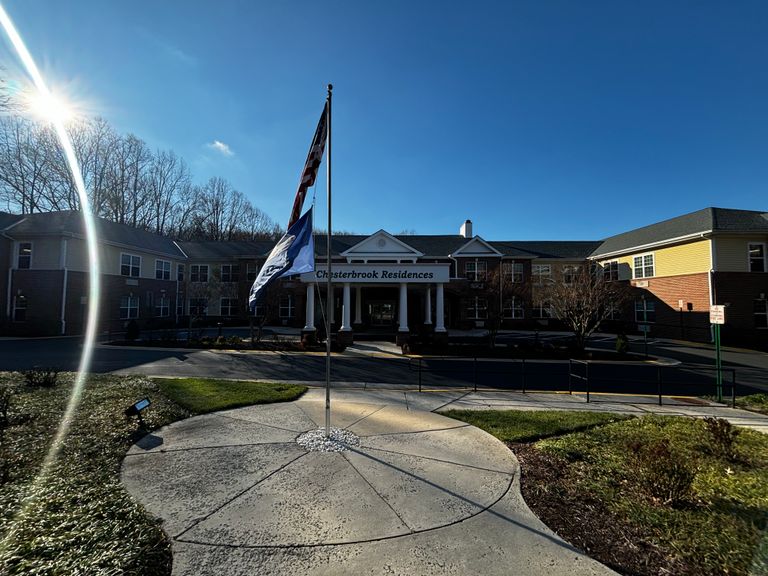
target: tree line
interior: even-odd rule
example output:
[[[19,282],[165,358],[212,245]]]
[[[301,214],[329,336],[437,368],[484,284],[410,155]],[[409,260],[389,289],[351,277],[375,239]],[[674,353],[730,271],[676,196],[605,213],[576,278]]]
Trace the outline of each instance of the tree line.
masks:
[[[278,224],[223,178],[213,177],[203,184],[195,183],[187,163],[172,150],[152,150],[143,140],[132,134],[120,134],[103,118],[72,121],[68,129],[80,166],[93,212],[97,216],[181,240],[241,240],[279,237],[282,232]],[[0,207],[10,212],[26,214],[63,210],[80,210],[80,201],[64,155],[52,127],[21,115],[11,113],[0,117]]]

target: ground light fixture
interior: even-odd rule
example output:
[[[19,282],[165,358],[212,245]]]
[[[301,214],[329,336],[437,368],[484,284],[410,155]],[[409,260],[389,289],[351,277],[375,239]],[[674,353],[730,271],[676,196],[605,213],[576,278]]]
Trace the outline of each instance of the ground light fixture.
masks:
[[[144,429],[145,425],[142,415],[142,411],[149,407],[151,403],[149,398],[145,398],[138,401],[127,408],[124,413],[127,418],[131,418],[132,416],[136,416],[138,420],[139,427]]]

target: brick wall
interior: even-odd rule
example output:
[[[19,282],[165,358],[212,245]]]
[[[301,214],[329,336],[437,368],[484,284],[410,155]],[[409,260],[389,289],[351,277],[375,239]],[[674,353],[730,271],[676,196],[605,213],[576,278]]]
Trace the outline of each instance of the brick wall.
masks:
[[[754,300],[760,298],[761,294],[768,298],[768,273],[730,272],[716,272],[714,276],[714,286],[717,304],[727,304],[726,313],[726,323],[722,328],[722,339],[725,344],[754,346],[768,351],[768,330],[755,328],[754,313]]]

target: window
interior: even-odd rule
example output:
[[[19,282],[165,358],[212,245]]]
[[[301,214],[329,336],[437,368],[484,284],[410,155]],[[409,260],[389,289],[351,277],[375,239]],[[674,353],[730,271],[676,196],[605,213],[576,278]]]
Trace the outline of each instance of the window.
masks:
[[[123,253],[121,256],[121,260],[120,275],[128,277],[140,277],[140,271],[141,257],[139,256]]]
[[[171,262],[163,260],[155,260],[155,278],[162,280],[170,280],[171,268]]]
[[[208,303],[206,298],[190,298],[189,303],[189,312],[190,316],[197,317],[202,316],[206,316],[207,314]]]
[[[656,319],[655,314],[655,302],[648,300],[643,299],[635,301],[635,319],[637,323],[645,324],[646,323],[654,323]]]
[[[534,303],[532,310],[532,317],[538,319],[549,319],[554,317],[550,301],[540,301],[542,302]]]
[[[208,282],[208,265],[191,265],[190,282]]]
[[[754,300],[754,319],[756,328],[768,329],[768,300],[763,298]]]
[[[564,265],[563,268],[563,280],[565,284],[570,284],[574,283],[578,275],[580,270],[580,266],[576,265]]]
[[[510,299],[504,300],[502,310],[502,315],[504,319],[524,319],[524,307],[522,297],[514,296]]]
[[[221,265],[221,282],[239,282],[239,265]]]
[[[504,280],[508,282],[517,283],[523,282],[523,264],[521,263],[503,262],[503,268]]]
[[[185,273],[185,268],[184,264],[177,264],[177,281],[183,282],[184,281]]]
[[[654,254],[647,254],[634,257],[633,262],[634,266],[633,270],[634,274],[633,278],[645,278],[654,276]]]
[[[765,243],[749,243],[748,247],[749,265],[749,272],[766,272],[765,255]]]
[[[619,281],[619,265],[618,261],[611,261],[603,263],[603,277],[605,281]]]
[[[253,313],[254,317],[257,321],[261,321],[264,317],[266,312],[265,307],[263,304],[258,304],[254,307],[254,311]]]
[[[220,316],[236,316],[238,313],[238,300],[235,298],[221,298]]]
[[[32,249],[32,242],[22,242],[18,244],[17,265],[17,269],[28,269],[31,267]]]
[[[258,265],[255,263],[247,263],[247,281],[250,285],[254,282],[258,274]]]
[[[169,297],[163,294],[160,298],[156,300],[154,310],[154,315],[157,317],[169,317]]]
[[[487,266],[486,262],[473,261],[475,262],[465,262],[465,274],[467,279],[473,282],[482,282],[486,280]]]
[[[184,316],[184,296],[181,292],[177,295],[176,308],[176,316],[179,317]]]
[[[483,320],[488,318],[488,307],[486,298],[475,297],[467,299],[466,302],[467,319],[474,320]]]
[[[280,300],[279,309],[279,318],[293,318],[295,311],[293,298],[290,294],[286,296],[281,296]]]
[[[139,299],[137,296],[130,295],[121,297],[120,310],[120,319],[126,320],[138,318],[139,304]]]
[[[13,322],[23,322],[26,320],[27,302],[27,298],[23,295],[20,294],[14,297],[13,314]]]
[[[534,284],[542,284],[549,281],[551,277],[551,265],[547,264],[533,264],[532,267],[532,276]]]

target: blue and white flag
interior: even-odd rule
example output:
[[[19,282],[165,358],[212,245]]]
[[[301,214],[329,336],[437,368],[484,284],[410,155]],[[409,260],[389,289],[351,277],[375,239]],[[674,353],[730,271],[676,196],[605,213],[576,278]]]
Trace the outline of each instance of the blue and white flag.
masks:
[[[314,243],[312,221],[312,207],[292,225],[272,250],[264,265],[261,269],[251,288],[249,296],[249,307],[253,310],[271,282],[280,277],[314,271]]]

